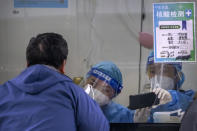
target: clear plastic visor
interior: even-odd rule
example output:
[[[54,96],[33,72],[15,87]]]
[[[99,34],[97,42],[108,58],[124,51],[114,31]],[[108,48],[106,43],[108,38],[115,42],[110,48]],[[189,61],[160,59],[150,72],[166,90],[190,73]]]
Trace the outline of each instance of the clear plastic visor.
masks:
[[[110,98],[112,98],[116,93],[110,85],[109,86],[105,80],[100,80],[100,79],[93,76],[89,76],[91,77],[88,77],[85,83],[86,86],[88,84],[92,86],[92,88],[96,89],[103,93],[105,95],[109,97]]]
[[[150,82],[150,86],[151,88],[155,88],[159,87],[167,90],[174,89],[179,77],[175,67],[173,65],[161,63],[155,63],[150,65],[149,65],[147,69],[147,74]]]

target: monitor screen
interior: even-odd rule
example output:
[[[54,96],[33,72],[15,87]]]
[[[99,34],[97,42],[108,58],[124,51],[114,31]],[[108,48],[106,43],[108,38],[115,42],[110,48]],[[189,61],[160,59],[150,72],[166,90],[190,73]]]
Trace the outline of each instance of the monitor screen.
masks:
[[[179,131],[180,123],[110,123],[110,131]]]

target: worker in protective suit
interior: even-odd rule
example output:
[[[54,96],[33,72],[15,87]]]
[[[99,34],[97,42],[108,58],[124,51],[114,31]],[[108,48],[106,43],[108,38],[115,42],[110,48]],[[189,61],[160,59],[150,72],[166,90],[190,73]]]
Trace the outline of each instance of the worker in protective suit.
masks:
[[[134,111],[130,110],[127,108],[123,106],[112,101],[112,99],[116,97],[121,91],[123,87],[122,76],[122,75],[119,69],[114,63],[110,62],[100,62],[92,67],[90,71],[87,73],[86,78],[87,78],[85,86],[85,90],[100,106],[104,114],[111,124],[112,123],[132,123],[133,121]]]
[[[154,63],[154,54],[155,53],[151,52],[147,60],[147,66],[146,71],[149,78],[151,87],[150,90],[156,94],[160,101],[159,105],[153,106],[150,113],[149,122],[161,123],[176,122],[180,122],[184,114],[184,113],[190,104],[193,100],[194,95],[194,91],[192,90],[188,90],[186,91],[182,90],[182,85],[184,81],[184,74],[182,71],[182,63]]]

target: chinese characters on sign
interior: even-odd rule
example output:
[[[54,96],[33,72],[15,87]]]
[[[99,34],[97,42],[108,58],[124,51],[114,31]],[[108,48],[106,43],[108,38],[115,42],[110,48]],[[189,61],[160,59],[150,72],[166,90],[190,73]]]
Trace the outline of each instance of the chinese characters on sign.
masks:
[[[191,2],[187,3],[157,3],[153,4],[153,10],[154,16],[153,14],[154,26],[154,42],[155,62],[186,62],[184,61],[192,62],[196,61],[195,54],[195,27],[194,29],[195,21],[195,10],[194,12],[195,7],[194,6],[195,4]]]

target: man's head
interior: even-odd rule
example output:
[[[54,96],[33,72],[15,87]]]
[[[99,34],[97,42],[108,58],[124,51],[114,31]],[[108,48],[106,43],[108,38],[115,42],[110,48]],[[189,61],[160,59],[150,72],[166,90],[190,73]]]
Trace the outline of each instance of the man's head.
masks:
[[[66,40],[59,34],[53,33],[42,33],[44,34],[40,34],[35,37],[31,38],[31,39],[28,46],[27,45],[26,54],[27,65],[29,68],[29,66],[37,64],[42,64],[52,66],[57,69],[61,71],[60,72],[64,73],[64,67],[67,57],[68,53],[68,49]]]
[[[87,73],[86,78],[87,76],[86,85],[88,84],[91,85],[96,93],[95,92],[95,97],[101,97],[107,97],[108,100],[110,100],[114,97],[118,95],[121,91],[123,87],[122,84],[122,75],[119,69],[114,63],[110,62],[100,62],[92,67],[90,71]],[[99,101],[103,101],[102,98],[98,98],[99,99],[101,99],[97,101],[97,98],[94,100],[96,100],[99,104],[100,103]],[[97,96],[97,94],[101,94],[102,92],[102,95]]]
[[[152,51],[149,56],[148,55],[146,71],[148,75],[150,80],[153,80],[150,82],[158,83],[162,84],[162,86],[168,89],[177,89],[181,88],[182,83],[183,85],[184,79],[184,75],[182,71],[182,63],[154,63],[154,54]]]

